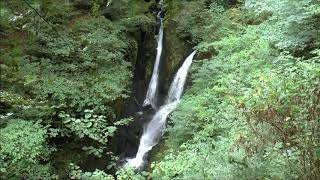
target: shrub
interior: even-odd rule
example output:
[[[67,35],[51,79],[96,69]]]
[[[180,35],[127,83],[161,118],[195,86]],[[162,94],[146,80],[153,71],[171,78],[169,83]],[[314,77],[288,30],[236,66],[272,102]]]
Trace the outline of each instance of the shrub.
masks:
[[[19,119],[15,119],[8,122],[7,127],[0,129],[0,141],[1,149],[0,147],[1,166],[0,164],[1,172],[1,177],[5,179],[55,179],[58,177],[52,174],[52,169],[48,160],[50,153],[53,149],[48,148],[46,144],[46,130],[39,123],[35,123]]]

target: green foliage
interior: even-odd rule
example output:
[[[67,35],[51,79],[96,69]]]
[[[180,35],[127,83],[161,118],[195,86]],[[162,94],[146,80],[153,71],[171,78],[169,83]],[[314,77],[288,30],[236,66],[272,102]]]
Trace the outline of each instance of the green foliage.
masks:
[[[275,12],[269,19],[252,26],[247,26],[245,32],[240,34],[238,30],[233,30],[236,35],[222,35],[223,39],[219,40],[207,38],[201,39],[198,48],[200,55],[216,54],[193,64],[192,75],[193,82],[176,111],[172,114],[172,124],[168,129],[168,137],[165,143],[165,151],[161,153],[162,159],[152,164],[152,177],[164,179],[311,179],[319,177],[320,173],[319,166],[319,115],[320,61],[319,50],[314,48],[319,41],[315,36],[320,27],[308,24],[316,20],[314,1],[294,2],[284,1],[265,1],[258,4],[264,8],[279,8],[278,13],[283,13],[280,18]],[[280,23],[294,23],[284,17],[300,18],[302,27],[278,29],[274,29],[274,25]],[[294,35],[297,40],[283,37],[291,34],[287,31],[302,31]],[[313,13],[305,12],[306,19],[295,10],[308,10],[312,9]],[[303,49],[303,54],[310,54],[306,57],[294,57]],[[281,43],[285,43],[289,46],[275,45],[275,38]],[[284,12],[279,4],[292,9]],[[279,52],[279,49],[285,49],[291,52]],[[189,33],[195,28],[186,29]],[[294,10],[293,6],[302,6]],[[226,27],[222,24],[221,30]],[[312,50],[308,52],[307,46]],[[308,28],[309,32],[303,31]],[[312,40],[313,46],[309,44]],[[248,12],[244,12],[245,17]]]
[[[46,156],[38,152],[32,163],[10,164],[8,159],[1,160],[1,165],[5,162],[5,166],[1,167],[1,173],[6,170],[5,177],[32,179],[45,179],[45,175],[55,171],[64,179],[68,173],[65,166],[70,162],[81,163],[88,157],[93,155],[99,158],[109,156],[116,159],[112,153],[108,151],[109,141],[114,135],[119,127],[127,125],[132,119],[120,119],[119,114],[124,105],[130,91],[129,87],[132,82],[131,64],[137,49],[137,42],[127,33],[141,29],[150,30],[152,14],[147,15],[139,12],[147,8],[138,5],[134,5],[140,8],[134,14],[134,21],[127,18],[132,12],[122,8],[123,16],[119,17],[118,22],[111,22],[100,15],[101,11],[108,1],[94,1],[87,6],[82,3],[76,3],[66,4],[64,0],[54,1],[28,1],[34,10],[22,1],[9,1],[9,5],[1,1],[1,31],[0,56],[1,84],[0,98],[1,116],[0,127],[6,127],[0,130],[7,130],[6,123],[12,119],[28,119],[27,123],[34,124],[39,130],[36,140],[43,136],[42,142],[45,149],[47,144],[58,149],[57,153],[50,154],[48,149]],[[33,167],[34,173],[30,171],[30,178],[25,173]],[[11,129],[12,134],[18,133],[20,129]],[[23,14],[17,18],[13,13]],[[107,166],[113,167],[115,163],[111,162]],[[26,140],[31,146],[37,146]],[[103,174],[102,170],[96,174]],[[9,20],[16,17],[15,21]],[[95,173],[91,179],[95,179]]]
[[[84,110],[84,117],[80,118],[76,118],[72,117],[68,114],[66,114],[63,112],[60,113],[59,116],[62,120],[63,124],[72,132],[76,134],[79,138],[83,138],[86,136],[91,139],[103,144],[107,143],[109,137],[113,137],[117,129],[116,125],[126,125],[132,120],[130,119],[123,119],[119,121],[113,123],[113,126],[108,126],[108,122],[105,116],[101,115],[100,116],[95,114],[93,110]],[[66,133],[70,136],[69,132],[64,132]]]
[[[70,115],[62,113],[58,115],[63,119],[63,122],[67,128],[76,133],[79,138],[83,138],[85,135],[92,139],[97,141],[101,143],[106,143],[109,136],[113,136],[114,132],[116,131],[116,127],[111,126],[107,126],[107,121],[105,116],[100,116],[92,114],[93,111],[87,110],[85,110],[85,117],[83,118],[74,118],[70,117]]]
[[[107,112],[109,117],[114,117],[111,107],[106,104],[118,99],[126,97],[126,88],[129,84],[131,74],[129,70],[129,64],[123,59],[128,46],[127,42],[120,38],[121,34],[110,22],[102,19],[93,19],[76,22],[72,32],[64,34],[63,41],[57,35],[46,33],[38,36],[29,49],[30,56],[23,61],[21,65],[22,69],[21,72],[24,77],[30,77],[27,86],[31,88],[32,94],[36,95],[37,99],[44,100],[49,98],[51,102],[55,102],[54,105],[64,106],[72,108],[78,112],[91,107],[100,112]],[[40,46],[36,43],[45,43],[45,45]],[[82,91],[84,87],[89,87],[86,91]],[[36,56],[45,56],[49,58],[41,58]]]
[[[70,174],[70,179],[85,180],[114,180],[113,176],[111,175],[109,175],[104,172],[100,170],[95,170],[95,171],[91,173],[92,172],[83,172],[80,168],[80,167],[73,164],[70,164],[70,166],[71,170],[69,176]]]
[[[96,156],[100,158],[102,157],[103,149],[104,148],[101,148],[99,149],[92,146],[86,147],[86,146],[82,148],[83,150],[87,152],[88,155],[92,155]]]
[[[169,17],[174,19],[172,20],[176,22],[177,33],[179,37],[189,41],[195,44],[200,42],[204,40],[210,41],[218,40],[230,34],[234,34],[236,30],[237,31],[241,30],[241,24],[236,22],[237,21],[232,20],[232,16],[228,15],[222,3],[217,2],[199,1],[201,2],[195,1],[188,2],[180,1],[175,2],[169,2],[168,4],[170,8],[174,7],[178,9],[174,11],[179,11],[175,14],[169,14]],[[182,8],[182,10],[178,10]]]
[[[11,120],[5,128],[0,129],[0,152],[1,162],[0,166],[1,170],[1,174],[0,177],[6,179],[56,179],[56,176],[51,174],[51,167],[49,163],[43,163],[48,161],[48,158],[52,150],[46,146],[46,132],[45,128],[38,123],[34,123],[27,121],[19,119],[14,119],[16,120]]]
[[[34,1],[35,7],[39,7],[41,10],[42,15],[45,16],[46,20],[47,20],[51,21],[49,22],[55,25],[58,24],[64,24],[68,22],[68,20],[72,20],[73,17],[77,15],[80,15],[80,12],[72,6],[69,5],[65,3],[67,1],[63,0],[58,0],[54,1],[46,0],[40,0],[39,2],[35,1],[35,3]]]
[[[150,32],[152,27],[155,22],[150,17],[143,15],[137,15],[135,16],[126,18],[122,20],[119,24],[120,24],[127,28],[125,30],[129,32],[136,32],[138,30],[142,30],[148,32]]]
[[[149,173],[145,172],[136,172],[135,169],[134,169],[130,167],[124,167],[117,171],[116,176],[118,180],[143,180],[148,179]]]
[[[269,12],[272,14],[271,18],[267,21],[263,30],[265,37],[274,43],[276,47],[280,49],[289,50],[294,52],[298,51],[300,52],[306,49],[311,49],[319,46],[320,39],[319,38],[319,33],[317,29],[320,25],[319,20],[320,14],[319,1],[315,0],[308,0],[304,1],[296,0],[284,0],[278,1],[276,0],[266,1],[255,0],[250,2],[247,6],[251,8],[258,13]]]

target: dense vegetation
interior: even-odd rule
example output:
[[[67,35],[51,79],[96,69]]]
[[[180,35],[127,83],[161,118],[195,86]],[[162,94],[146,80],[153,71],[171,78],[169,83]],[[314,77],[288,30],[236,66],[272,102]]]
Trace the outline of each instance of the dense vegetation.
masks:
[[[132,122],[131,117],[121,118],[121,111],[132,90],[134,66],[137,60],[138,42],[135,33],[139,31],[154,31],[155,17],[149,10],[157,6],[155,1],[132,0],[62,1],[36,0],[30,1],[17,0],[13,1],[1,1],[0,50],[1,89],[0,94],[0,179],[178,179],[320,179],[320,4],[319,0],[177,0],[166,0],[163,5],[166,11],[165,28],[172,32],[169,37],[196,47],[198,52],[191,71],[191,80],[178,108],[171,116],[164,142],[156,151],[149,172],[136,172],[131,169],[115,168],[118,158],[108,142],[113,138],[119,128]],[[92,156],[105,161],[105,167],[90,171],[84,166]]]
[[[169,6],[183,7],[184,10],[172,15],[178,23],[177,29],[181,38],[186,38],[197,45],[200,52],[199,59],[193,66],[192,77],[192,85],[188,88],[180,106],[172,115],[172,124],[169,129],[165,144],[165,152],[161,153],[158,161],[153,164],[152,176],[164,179],[316,179],[320,177],[320,158],[319,153],[320,135],[319,118],[320,108],[319,104],[320,96],[320,42],[319,29],[320,6],[319,1],[280,0],[262,1],[257,0],[236,4],[224,3],[217,1],[209,1],[180,2],[174,1],[168,2]]]
[[[127,124],[131,119],[119,119],[119,109],[125,98],[129,95],[133,69],[131,63],[137,50],[136,40],[128,34],[136,28],[152,28],[154,21],[153,16],[139,13],[141,7],[134,12],[127,12],[123,10],[133,2],[121,1],[112,6],[119,13],[113,16],[120,19],[113,22],[100,15],[101,7],[108,2],[79,3],[71,6],[62,1],[4,1],[1,6],[1,18],[1,80],[1,144],[1,161],[0,166],[2,179],[42,179],[59,177],[65,179],[68,175],[69,163],[81,164],[90,154],[99,157],[105,156],[107,152],[113,158],[112,152],[108,152],[107,144],[109,139],[113,136],[118,127]],[[142,20],[141,22],[134,20],[134,18]]]

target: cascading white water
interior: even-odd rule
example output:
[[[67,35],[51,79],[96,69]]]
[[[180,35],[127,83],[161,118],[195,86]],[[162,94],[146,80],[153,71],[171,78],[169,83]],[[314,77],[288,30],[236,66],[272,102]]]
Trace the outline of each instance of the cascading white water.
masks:
[[[176,74],[174,79],[172,83],[171,84],[168,94],[167,101],[166,99],[166,104],[174,102],[179,100],[182,94],[184,85],[185,83],[189,67],[190,67],[194,56],[196,52],[197,51],[194,51],[188,56],[181,67]]]
[[[189,55],[181,67],[178,71],[170,87],[166,102],[156,113],[152,119],[144,129],[144,132],[140,140],[138,151],[135,158],[126,160],[128,161],[128,165],[133,167],[138,168],[142,167],[145,161],[145,156],[159,141],[164,132],[166,123],[167,116],[175,109],[181,97],[186,79],[188,70],[191,64],[196,51],[195,51]]]
[[[160,109],[154,116],[152,119],[144,129],[143,135],[141,137],[139,146],[137,154],[136,154],[135,158],[127,160],[127,164],[132,167],[137,168],[137,169],[143,166],[145,160],[144,159],[145,155],[158,143],[163,133],[165,128],[166,120],[167,116],[175,109],[177,102],[173,102],[175,103],[170,103],[163,106]]]
[[[158,38],[157,53],[155,62],[151,79],[149,83],[147,94],[145,99],[143,103],[143,106],[151,105],[154,108],[156,108],[157,95],[157,91],[159,75],[159,68],[160,62],[163,46],[163,21],[161,17],[160,11],[157,16],[160,20],[161,24],[160,26]]]

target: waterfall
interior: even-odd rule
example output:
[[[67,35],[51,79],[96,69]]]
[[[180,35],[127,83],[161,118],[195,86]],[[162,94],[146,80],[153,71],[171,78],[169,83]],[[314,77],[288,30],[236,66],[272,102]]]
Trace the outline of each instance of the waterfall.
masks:
[[[145,161],[144,157],[159,141],[163,133],[165,128],[166,120],[167,116],[175,109],[177,102],[173,102],[175,103],[170,103],[163,106],[162,106],[152,119],[144,129],[143,135],[141,137],[139,146],[138,151],[135,157],[135,158],[127,160],[129,166],[133,167],[138,169],[142,167]]]
[[[157,53],[155,62],[151,79],[149,83],[147,94],[145,99],[143,103],[143,106],[151,105],[154,109],[156,108],[157,96],[157,91],[159,75],[159,68],[160,62],[163,46],[163,21],[161,17],[161,11],[160,11],[157,16],[160,20],[161,23],[159,31],[157,48]]]
[[[196,52],[197,51],[194,51],[188,56],[181,67],[176,74],[174,79],[172,83],[171,84],[166,102],[168,104],[179,100],[182,94],[184,85],[185,83],[189,67],[190,67],[194,56]]]
[[[156,113],[151,120],[144,129],[143,135],[140,140],[138,151],[135,158],[126,160],[128,165],[136,168],[140,168],[144,165],[145,161],[145,156],[159,141],[164,132],[166,123],[167,116],[175,109],[182,95],[183,89],[186,79],[188,70],[191,65],[194,56],[196,52],[195,51],[189,55],[184,62],[176,74],[172,83],[169,90],[166,102]]]

